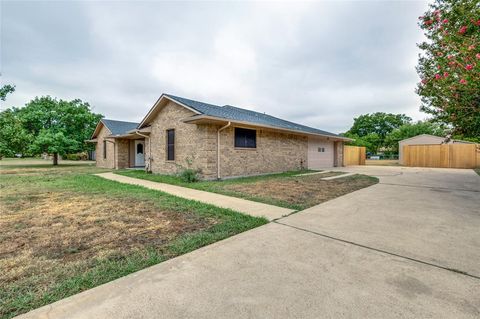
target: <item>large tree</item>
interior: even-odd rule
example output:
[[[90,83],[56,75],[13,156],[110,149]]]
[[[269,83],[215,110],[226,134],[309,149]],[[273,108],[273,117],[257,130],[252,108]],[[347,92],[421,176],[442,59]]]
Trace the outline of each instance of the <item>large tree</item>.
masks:
[[[422,100],[421,110],[432,115],[434,120],[452,125],[454,134],[466,137],[479,138],[480,134],[480,5],[478,0],[436,0],[425,14],[419,18],[419,25],[423,30],[427,40],[418,45],[423,50],[420,55],[417,70],[421,80],[416,89]]]
[[[344,135],[356,140],[351,144],[361,146],[366,146],[369,153],[377,153],[380,148],[384,146],[386,136],[395,129],[407,123],[411,122],[411,118],[403,114],[395,114],[379,112],[361,115],[354,119],[353,126]]]
[[[79,152],[85,150],[86,146],[84,141],[90,137],[97,124],[102,115],[93,113],[89,104],[78,99],[70,101],[58,100],[49,96],[36,98],[28,103],[24,108],[14,109],[22,126],[34,139],[29,147],[30,153],[39,154],[44,152],[53,154],[53,164],[58,165],[58,155]]]

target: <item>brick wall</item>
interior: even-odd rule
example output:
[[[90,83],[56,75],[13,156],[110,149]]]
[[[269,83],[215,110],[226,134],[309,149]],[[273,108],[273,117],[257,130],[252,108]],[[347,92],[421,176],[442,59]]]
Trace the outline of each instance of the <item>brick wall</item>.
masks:
[[[159,112],[151,124],[151,129],[150,140],[152,144],[151,149],[146,144],[147,158],[151,156],[151,169],[153,173],[172,174],[179,172],[183,168],[190,167],[194,169],[201,169],[203,174],[210,175],[209,168],[209,161],[210,153],[215,150],[215,145],[211,145],[211,137],[209,133],[212,129],[208,126],[198,126],[194,124],[185,124],[181,120],[193,115],[193,112],[172,102],[168,102]],[[167,161],[166,142],[166,129],[175,129],[175,161]],[[151,150],[151,154],[147,153]]]
[[[116,155],[115,159],[117,163],[116,164],[116,168],[119,169],[124,168],[128,168],[129,166],[129,150],[130,140],[124,139],[116,139],[116,144],[115,151]]]
[[[235,148],[234,143],[234,125],[221,132],[221,162],[220,160],[222,178],[228,177],[254,175],[292,170],[297,170],[302,167],[307,168],[307,159],[308,137],[297,135],[276,131],[257,128],[257,147],[254,149],[247,149]]]
[[[130,159],[129,157],[130,153],[129,146],[131,141],[124,139],[109,139],[105,137],[111,134],[111,133],[104,125],[97,136],[96,153],[96,167],[115,169],[113,168],[125,168],[129,167],[130,163]],[[107,139],[107,155],[104,159],[104,152],[103,141]]]
[[[97,136],[96,153],[96,166],[103,168],[114,168],[114,144],[110,141],[114,140],[107,141],[107,155],[104,159],[104,148],[103,144],[105,137],[111,134],[111,133],[104,125]]]

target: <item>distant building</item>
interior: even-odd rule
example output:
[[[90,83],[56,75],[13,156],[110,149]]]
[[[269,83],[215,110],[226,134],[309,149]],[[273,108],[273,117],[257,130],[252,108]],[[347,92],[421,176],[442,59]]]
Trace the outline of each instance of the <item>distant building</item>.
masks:
[[[449,138],[448,142],[446,137],[442,137],[426,134],[423,134],[399,141],[399,163],[403,165],[403,146],[410,145],[430,145],[449,144],[453,144],[457,143],[464,144],[474,144],[474,143],[466,141],[450,139]]]

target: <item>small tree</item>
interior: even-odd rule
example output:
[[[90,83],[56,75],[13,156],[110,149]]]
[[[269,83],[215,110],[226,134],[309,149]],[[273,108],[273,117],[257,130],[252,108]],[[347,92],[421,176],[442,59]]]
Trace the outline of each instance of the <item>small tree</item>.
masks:
[[[427,40],[419,44],[419,48],[423,50],[418,62],[417,71],[421,79],[416,90],[422,101],[421,110],[432,115],[434,120],[452,125],[454,134],[472,138],[480,136],[480,6],[477,0],[436,0],[425,14],[419,18],[419,25],[424,32]]]

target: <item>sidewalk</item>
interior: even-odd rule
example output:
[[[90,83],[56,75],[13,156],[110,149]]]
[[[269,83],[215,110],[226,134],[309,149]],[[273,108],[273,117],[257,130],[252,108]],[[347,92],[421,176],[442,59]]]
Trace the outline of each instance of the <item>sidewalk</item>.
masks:
[[[160,191],[183,198],[194,200],[224,208],[228,208],[242,213],[254,216],[264,217],[271,221],[272,220],[288,215],[296,210],[279,207],[271,205],[233,197],[209,192],[192,189],[184,187],[161,183],[140,179],[119,175],[112,173],[101,173],[95,175],[106,179],[128,184],[136,185]]]

